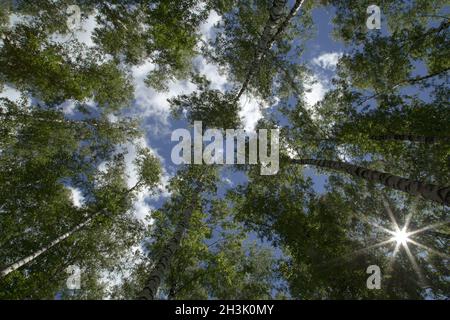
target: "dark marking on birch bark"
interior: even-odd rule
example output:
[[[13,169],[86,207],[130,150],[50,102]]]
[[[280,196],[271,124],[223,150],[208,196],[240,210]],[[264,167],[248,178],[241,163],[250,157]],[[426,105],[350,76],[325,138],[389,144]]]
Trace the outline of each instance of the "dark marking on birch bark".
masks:
[[[450,206],[450,187],[446,187],[422,182],[370,169],[344,162],[327,160],[303,159],[291,159],[290,162],[295,164],[316,166],[324,168],[328,168],[347,173],[356,177],[362,178],[369,181],[380,183],[388,187],[408,193],[415,196],[420,196],[425,199],[434,201],[445,205]]]

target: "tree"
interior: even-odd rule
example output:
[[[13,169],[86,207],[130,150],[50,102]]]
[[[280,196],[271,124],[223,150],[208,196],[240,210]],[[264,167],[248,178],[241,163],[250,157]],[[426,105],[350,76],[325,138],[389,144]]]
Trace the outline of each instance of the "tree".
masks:
[[[100,45],[106,52],[112,55],[118,60],[124,59],[128,63],[135,65],[149,60],[158,67],[148,75],[147,83],[157,89],[164,91],[167,87],[167,82],[174,79],[182,79],[188,77],[191,66],[190,62],[197,52],[195,47],[200,36],[198,30],[201,23],[206,19],[209,8],[206,4],[201,10],[198,1],[186,0],[181,1],[164,0],[160,1],[134,1],[116,5],[107,1],[98,5],[97,21],[99,26],[94,33],[94,41]]]
[[[102,211],[98,211],[93,214],[87,219],[70,230],[66,233],[60,236],[49,244],[28,256],[18,261],[4,269],[0,271],[0,276],[2,277],[6,276],[10,273],[13,272],[29,262],[33,261],[35,259],[42,254],[43,254],[54,246],[58,244],[79,230],[82,229],[92,221],[95,217],[104,212]]]
[[[267,299],[273,297],[273,290],[279,289],[273,284],[278,278],[276,261],[270,249],[261,247],[255,243],[248,243],[248,238],[241,226],[231,220],[231,214],[226,201],[218,198],[214,192],[207,194],[202,194],[202,201],[201,210],[196,210],[192,213],[189,226],[180,242],[179,247],[173,254],[162,279],[155,298],[170,299]],[[147,256],[142,256],[142,261],[134,266],[132,274],[124,278],[123,283],[115,287],[112,293],[112,298],[134,298],[146,284],[149,268],[155,267],[164,252],[164,248],[171,239],[172,233],[166,231],[176,229],[180,219],[177,206],[171,198],[162,208],[152,213],[153,224],[149,227],[148,238],[153,240],[146,245]]]
[[[254,58],[252,62],[248,67],[247,74],[241,88],[234,99],[238,101],[243,93],[244,93],[254,73],[258,71],[260,63],[263,58],[271,48],[275,42],[278,36],[282,33],[289,23],[290,20],[297,14],[304,2],[304,0],[300,0],[296,1],[286,18],[282,21],[282,17],[287,1],[281,0],[280,1],[274,0],[270,11],[269,18],[264,28],[264,29],[258,44],[256,48]]]
[[[208,190],[213,190],[215,177],[214,173],[207,169],[197,168],[191,166],[178,173],[180,174],[173,180],[171,188],[176,192],[176,198],[173,198],[171,203],[167,204],[171,210],[171,206],[175,206],[175,212],[178,213],[178,221],[175,226],[173,233],[162,248],[158,259],[149,274],[144,287],[138,298],[148,300],[154,299],[165,272],[171,266],[175,253],[179,250],[182,239],[187,231],[189,230],[192,216],[199,207],[201,199],[199,196]]]
[[[383,205],[383,194],[400,204],[392,209],[400,228],[410,219],[409,231],[441,221],[446,215],[445,209],[432,203],[379,188],[374,185],[348,179],[340,176],[330,175],[323,191],[316,191],[310,178],[304,176],[302,168],[291,166],[286,162],[281,162],[278,176],[260,176],[257,168],[248,168],[249,181],[237,187],[228,195],[234,206],[236,218],[250,230],[257,232],[262,239],[272,241],[284,254],[279,266],[283,276],[288,282],[292,297],[303,299],[365,299],[388,298],[392,299],[405,298],[414,299],[423,298],[426,293],[420,278],[424,278],[437,298],[446,289],[446,285],[440,273],[429,272],[435,266],[440,269],[445,260],[446,249],[443,249],[441,240],[433,239],[433,231],[419,233],[417,242],[428,239],[427,246],[434,249],[426,250],[426,254],[418,247],[411,247],[412,255],[416,258],[422,271],[422,277],[417,276],[404,250],[400,250],[395,258],[391,258],[396,242],[382,243],[391,239],[392,235],[385,232],[383,228],[394,230],[389,214]],[[380,266],[382,272],[382,290],[368,290],[365,284],[368,276],[366,270],[368,266],[374,264]],[[443,224],[439,232],[446,232]]]
[[[32,1],[22,0],[16,2],[10,10],[16,13],[30,16],[33,29],[37,28],[47,35],[55,34],[70,35],[77,31],[69,28],[67,10],[70,5],[77,5],[81,12],[80,25],[89,17],[95,18],[97,25],[93,33],[92,39],[99,47],[99,53],[112,55],[115,65],[123,61],[129,66],[141,64],[149,60],[158,67],[149,74],[147,81],[157,89],[163,90],[167,89],[167,82],[176,78],[188,77],[191,66],[190,60],[196,55],[196,45],[199,38],[198,28],[206,18],[211,6],[203,2],[203,7],[196,1],[189,0],[177,1],[168,0],[156,1],[129,1],[125,3],[114,1],[104,1],[100,3],[93,1],[44,1],[38,4]],[[81,84],[88,82],[89,78],[83,80]],[[99,80],[91,82],[95,84]]]
[[[182,299],[361,299],[384,298],[403,299],[444,298],[448,293],[447,264],[448,256],[449,155],[448,70],[448,18],[442,15],[446,1],[413,0],[381,3],[383,32],[365,29],[369,2],[258,0],[242,2],[232,0],[194,1],[41,1],[20,0],[3,4],[0,13],[0,85],[20,91],[23,97],[17,102],[0,98],[0,271],[0,299],[96,299],[105,298]],[[254,99],[266,107],[256,129],[281,129],[281,160],[278,175],[262,177],[259,165],[235,165],[232,174],[241,185],[231,187],[220,182],[225,179],[216,166],[188,165],[179,168],[171,180],[164,204],[147,215],[147,224],[135,218],[133,201],[145,191],[152,192],[159,183],[162,168],[150,151],[139,148],[134,166],[138,176],[135,187],[128,186],[126,148],[140,137],[139,121],[124,116],[134,94],[132,76],[142,64],[152,64],[145,83],[156,90],[166,90],[170,81],[181,78],[196,84],[196,91],[169,99],[173,118],[203,122],[203,128],[242,128],[242,97]],[[333,5],[335,38],[345,45],[328,92],[315,106],[308,105],[305,92],[313,73],[300,58],[313,31],[312,8]],[[77,5],[81,10],[81,21],[96,21],[91,47],[78,41],[78,33],[67,24],[67,5]],[[221,90],[198,71],[193,59],[199,55],[217,65],[230,82]],[[382,269],[382,290],[368,290],[366,267],[375,264]],[[66,290],[67,267],[80,266],[83,286],[81,290]],[[201,33],[203,24],[213,9],[222,17],[206,42]],[[76,114],[64,114],[62,103],[75,103]],[[395,240],[401,226],[408,240]],[[8,21],[13,13],[20,18],[11,26]],[[105,280],[105,274],[114,278],[114,288]]]
[[[289,12],[285,14],[286,1],[258,1],[253,4],[249,3],[242,3],[236,4],[237,8],[223,16],[224,23],[218,26],[218,34],[211,43],[204,43],[203,50],[204,55],[211,61],[218,64],[222,69],[230,74],[230,80],[240,85],[240,90],[232,90],[225,92],[211,88],[210,84],[205,78],[194,73],[192,79],[198,90],[189,95],[182,95],[171,100],[172,113],[179,118],[185,110],[188,121],[202,121],[208,126],[219,128],[232,128],[240,125],[240,112],[239,100],[243,93],[248,90],[256,96],[273,103],[273,96],[287,97],[291,91],[291,84],[301,85],[307,70],[302,66],[288,61],[282,57],[290,52],[301,53],[301,45],[293,45],[292,41],[296,36],[307,37],[310,26],[310,18],[307,13],[310,5],[304,6],[306,13],[302,15],[300,21],[296,21],[295,16],[303,5],[303,1],[296,1],[294,5]],[[231,9],[231,4],[225,4],[221,5],[213,3],[212,8],[222,11],[224,7]]]
[[[227,71],[230,76],[230,81],[234,82],[240,86],[240,90],[234,90],[226,94],[229,101],[222,109],[227,115],[240,109],[235,107],[239,102],[240,98],[245,91],[270,102],[274,102],[273,97],[277,95],[284,98],[290,93],[286,78],[298,83],[303,79],[305,72],[304,68],[282,57],[290,52],[301,53],[301,45],[293,44],[292,40],[296,37],[306,38],[311,25],[310,18],[307,13],[310,5],[304,5],[305,12],[299,19],[293,19],[304,2],[296,1],[290,13],[284,14],[286,1],[257,1],[250,3],[236,3],[236,8],[232,9],[230,13],[223,15],[223,24],[219,25],[218,35],[210,43],[203,46],[203,52],[209,60],[219,65],[223,71]],[[212,91],[203,94],[208,95],[217,95],[217,92]],[[204,117],[209,118],[215,116],[207,112]],[[207,92],[207,87],[200,89]],[[238,117],[237,112],[233,118]],[[231,114],[226,119],[232,118]],[[215,9],[221,10],[220,6]],[[283,71],[279,70],[283,66]]]
[[[12,264],[36,252],[41,254],[39,258],[29,261],[26,266],[2,279],[0,285],[4,298],[52,297],[63,287],[66,276],[65,269],[68,265],[79,263],[84,267],[83,275],[93,280],[101,269],[120,257],[119,253],[134,244],[143,228],[127,209],[131,204],[131,196],[124,201],[118,199],[124,190],[122,183],[124,170],[123,158],[118,155],[116,145],[137,137],[139,132],[134,122],[124,119],[112,124],[102,118],[83,121],[66,120],[61,112],[41,106],[28,106],[28,102],[15,103],[3,98],[1,108],[6,111],[0,119],[1,126],[9,133],[0,139],[2,151],[0,158],[1,168],[0,172],[1,208],[2,213],[0,221],[2,232],[0,239],[1,265],[2,270]],[[143,150],[137,161],[143,178],[138,187],[151,186],[157,183],[158,169],[154,157]],[[68,186],[79,189],[85,199],[85,206],[79,208],[74,206]],[[98,167],[103,162],[111,162],[109,177],[101,172]],[[108,215],[100,214],[89,224],[91,214],[99,212],[106,207]],[[106,220],[116,219],[109,229]],[[108,245],[110,249],[109,258],[105,259]],[[84,296],[90,296],[89,290],[85,287]],[[121,240],[113,239],[120,234],[124,235]],[[47,282],[50,277],[55,281]],[[52,249],[48,250],[54,240]]]
[[[294,63],[289,62],[282,57],[289,52],[301,53],[302,44],[295,46],[289,41],[297,37],[306,37],[310,27],[310,22],[307,12],[307,6],[303,7],[302,15],[299,21],[295,21],[294,17],[302,5],[304,1],[296,1],[290,12],[286,16],[283,7],[286,3],[281,1],[253,3],[240,3],[233,14],[224,17],[223,31],[219,32],[213,44],[212,60],[225,68],[230,68],[232,81],[242,84],[233,101],[238,101],[243,92],[250,88],[250,93],[268,100],[272,94],[278,94],[271,91],[275,88],[280,94],[285,87],[286,78],[284,73],[280,71],[279,64],[283,65],[289,72],[292,79],[301,77]],[[279,87],[273,85],[275,80]],[[269,51],[273,48],[273,52]]]
[[[140,156],[136,159],[139,169],[139,180],[133,187],[119,194],[118,202],[121,202],[129,196],[133,192],[144,186],[152,188],[159,182],[160,171],[159,164],[155,157],[150,154],[147,150],[143,149],[140,152]],[[28,256],[20,260],[9,266],[0,272],[0,276],[4,277],[5,276],[37,258],[39,256],[75,233],[88,225],[98,216],[102,214],[108,214],[107,208],[103,208],[89,214],[86,220],[80,223],[66,233],[60,236],[47,245]],[[107,203],[110,208],[112,203]]]
[[[337,70],[337,76],[333,80],[334,89],[327,93],[322,101],[311,108],[312,112],[305,112],[305,102],[300,98],[294,108],[284,107],[284,113],[289,117],[290,122],[285,131],[291,141],[295,140],[295,149],[303,151],[302,158],[326,159],[335,160],[350,159],[354,162],[361,162],[365,167],[369,163],[379,171],[389,172],[398,176],[407,176],[411,179],[442,186],[448,185],[448,144],[445,140],[448,118],[444,101],[448,100],[446,81],[448,74],[448,67],[440,50],[428,49],[446,42],[448,22],[435,13],[443,3],[430,4],[414,0],[411,4],[403,2],[396,5],[385,3],[382,8],[392,32],[388,35],[382,34],[375,30],[366,32],[364,24],[360,23],[361,16],[365,14],[364,3],[353,5],[330,2],[338,8],[335,22],[338,38],[347,41],[352,50],[340,59]],[[425,144],[395,141],[380,141],[378,136],[402,137],[409,136],[416,140],[420,137],[436,137],[441,143]],[[426,68],[420,67],[419,75],[413,75],[419,61]],[[348,27],[358,31],[350,34],[345,31]],[[427,90],[426,96],[420,95],[418,90]],[[433,24],[427,25],[427,21]]]

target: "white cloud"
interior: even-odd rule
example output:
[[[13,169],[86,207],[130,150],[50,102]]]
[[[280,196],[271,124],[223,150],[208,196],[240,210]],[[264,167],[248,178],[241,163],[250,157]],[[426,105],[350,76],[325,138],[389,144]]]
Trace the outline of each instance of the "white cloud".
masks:
[[[221,19],[221,17],[216,11],[212,10],[209,15],[205,22],[203,22],[200,26],[200,32],[202,35],[202,39],[206,41],[207,40],[215,38],[216,30],[214,27]]]
[[[80,42],[89,47],[93,47],[97,45],[92,41],[92,34],[97,25],[96,16],[96,12],[95,14],[89,15],[86,19],[82,20],[79,28],[74,29],[72,33],[64,34],[54,34],[51,36],[51,40],[57,43],[63,43],[68,41],[72,39]]]
[[[64,114],[69,116],[73,116],[75,113],[76,102],[73,100],[67,100],[60,104],[59,106]]]
[[[133,211],[135,218],[145,223],[148,222],[146,218],[151,212],[154,208],[152,206],[148,205],[146,201],[147,197],[145,193],[146,192],[139,192],[136,197],[136,199],[133,205]],[[152,221],[150,221],[151,225]]]
[[[262,113],[262,109],[267,108],[267,106],[261,105],[263,104],[254,97],[248,94],[243,94],[239,101],[241,108],[239,115],[242,119],[244,126],[245,131],[254,131],[257,123],[263,116]]]
[[[324,53],[317,57],[312,60],[313,64],[317,65],[324,69],[333,70],[335,70],[337,64],[339,60],[342,55],[342,53],[336,52],[333,52],[329,53]]]
[[[135,89],[135,105],[136,109],[132,112],[142,117],[151,117],[159,122],[159,126],[155,129],[153,133],[156,134],[163,129],[168,126],[168,118],[170,114],[170,106],[167,99],[183,94],[188,94],[195,90],[195,85],[187,81],[172,81],[168,87],[168,91],[164,92],[159,92],[149,87],[145,83],[145,79],[150,71],[154,70],[155,66],[152,62],[147,62],[142,65],[134,67],[132,69],[133,80]]]
[[[80,190],[76,188],[71,187],[67,187],[70,191],[73,204],[75,207],[80,208],[84,205],[84,200],[85,200]]]
[[[185,80],[177,80],[171,81],[168,85],[168,90],[164,92],[159,92],[152,88],[146,85],[145,80],[150,71],[155,70],[155,65],[149,61],[143,64],[132,68],[132,72],[134,87],[135,100],[133,113],[144,118],[151,117],[156,123],[154,123],[146,129],[152,130],[153,135],[168,134],[164,131],[169,127],[170,106],[168,99],[176,97],[183,94],[189,94],[196,90],[196,86],[192,82]],[[203,57],[198,56],[193,59],[193,63],[197,71],[211,81],[211,88],[224,92],[228,83],[226,75],[220,73],[219,69],[216,65],[208,63]]]
[[[21,92],[18,90],[14,88],[7,85],[5,85],[3,89],[4,90],[0,92],[0,98],[7,98],[12,101],[17,103],[20,101],[21,97]]]
[[[89,16],[88,15],[87,19],[82,21],[82,25],[80,30],[78,30],[75,34],[75,38],[79,41],[90,47],[95,46],[95,45],[92,39],[92,34],[94,30],[97,26],[97,22],[95,17],[96,15],[94,14]]]
[[[211,83],[211,88],[219,90],[225,92],[227,84],[228,84],[227,75],[220,72],[218,66],[214,64],[209,63],[201,56],[197,56],[193,61],[194,66],[198,72],[206,77]]]
[[[146,202],[153,200],[154,201],[160,198],[164,198],[170,195],[167,191],[166,187],[168,183],[169,177],[166,171],[163,169],[161,180],[158,186],[157,195],[150,194],[148,189],[141,189],[136,195],[136,199],[133,205],[133,210],[135,217],[143,222],[148,223],[146,218],[154,208]],[[127,177],[127,184],[128,188],[133,187],[138,181],[138,176],[137,169],[134,162],[137,156],[137,151],[138,147],[148,148],[156,156],[160,159],[162,166],[164,165],[163,159],[157,153],[157,152],[148,145],[144,138],[140,138],[134,142],[134,144],[129,143],[124,146],[128,151],[125,157],[125,169]]]
[[[305,83],[305,89],[307,90],[305,93],[305,99],[308,106],[308,107],[312,108],[316,103],[320,101],[324,98],[325,94],[329,89],[329,88],[326,84],[326,82],[322,80],[318,77],[317,76],[313,76],[310,80],[309,82]]]
[[[317,115],[315,105],[322,100],[327,92],[332,89],[332,85],[330,79],[332,78],[332,74],[335,72],[337,63],[338,63],[340,58],[343,54],[339,52],[330,52],[328,53],[323,53],[318,56],[312,60],[312,65],[315,72],[309,78],[305,84],[305,88],[306,90],[304,94],[305,101],[308,108],[311,112],[313,119],[317,119]],[[324,69],[326,70],[321,70],[320,68]]]

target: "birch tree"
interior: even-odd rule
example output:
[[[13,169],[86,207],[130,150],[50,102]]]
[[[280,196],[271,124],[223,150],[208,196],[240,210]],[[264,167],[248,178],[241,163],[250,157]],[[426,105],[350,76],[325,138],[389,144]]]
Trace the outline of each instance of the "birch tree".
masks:
[[[201,196],[203,192],[214,192],[215,172],[207,168],[197,168],[190,166],[178,172],[180,173],[172,180],[171,190],[175,193],[167,206],[171,213],[177,215],[177,222],[174,227],[173,232],[167,239],[165,244],[159,249],[161,250],[155,263],[149,273],[144,287],[137,297],[138,299],[151,300],[155,299],[157,291],[168,268],[170,268],[176,253],[179,250],[182,240],[191,227],[191,220],[195,211],[202,210],[201,203]]]

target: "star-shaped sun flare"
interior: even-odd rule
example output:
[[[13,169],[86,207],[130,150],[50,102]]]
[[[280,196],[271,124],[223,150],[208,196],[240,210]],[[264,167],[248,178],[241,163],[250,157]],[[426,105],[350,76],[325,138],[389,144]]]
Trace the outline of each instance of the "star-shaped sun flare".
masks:
[[[395,243],[394,251],[391,256],[391,266],[401,248],[404,249],[413,268],[417,274],[421,282],[425,284],[424,278],[419,266],[408,245],[412,244],[423,249],[448,259],[448,255],[415,241],[412,237],[413,237],[425,231],[433,229],[448,223],[450,222],[449,220],[443,222],[432,224],[416,230],[409,230],[409,224],[413,211],[410,212],[406,217],[404,226],[400,228],[390,207],[387,198],[384,196],[383,203],[392,223],[392,230],[386,228],[372,221],[365,217],[362,217],[366,222],[392,236],[388,239],[365,248],[357,251],[355,254],[365,252],[371,249],[387,245],[391,243]]]

